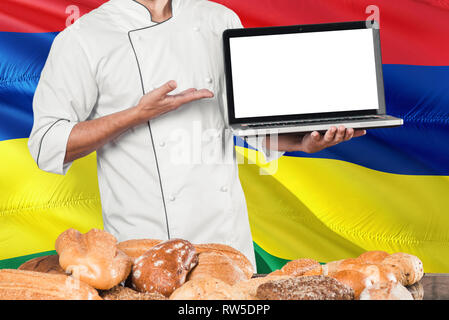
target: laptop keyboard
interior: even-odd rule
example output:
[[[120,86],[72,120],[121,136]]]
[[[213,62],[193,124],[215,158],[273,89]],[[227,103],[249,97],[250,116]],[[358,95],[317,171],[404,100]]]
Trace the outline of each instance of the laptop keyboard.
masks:
[[[293,126],[316,123],[318,124],[333,123],[344,123],[350,121],[359,121],[380,120],[385,118],[383,116],[373,115],[375,116],[370,116],[348,117],[333,118],[323,119],[307,119],[291,121],[280,122],[262,123],[247,124],[246,126],[251,128],[258,127],[272,127]]]

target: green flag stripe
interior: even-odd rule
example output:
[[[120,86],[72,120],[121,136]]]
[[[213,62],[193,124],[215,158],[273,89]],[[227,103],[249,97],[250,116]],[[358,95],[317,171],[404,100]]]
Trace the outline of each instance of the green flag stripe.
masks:
[[[286,260],[272,255],[267,252],[254,242],[254,247],[256,258],[257,269],[257,273],[262,274],[266,274],[278,269],[282,268],[286,263],[291,260]]]
[[[39,253],[12,258],[3,260],[0,260],[0,269],[16,269],[22,264],[27,261],[37,257],[49,255],[53,255],[57,254],[56,251],[52,250],[54,251],[47,251]]]

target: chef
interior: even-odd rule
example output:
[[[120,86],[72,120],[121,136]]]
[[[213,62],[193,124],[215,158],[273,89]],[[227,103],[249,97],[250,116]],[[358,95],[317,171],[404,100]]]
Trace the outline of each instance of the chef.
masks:
[[[62,175],[68,171],[73,161],[96,151],[98,173],[104,228],[116,236],[119,241],[141,238],[155,238],[159,239],[182,238],[195,243],[223,243],[242,251],[255,266],[255,260],[245,198],[239,179],[232,133],[225,128],[227,123],[222,48],[222,33],[225,29],[242,27],[237,15],[222,5],[204,0],[111,0],[78,20],[55,38],[34,97],[34,124],[29,141],[29,149],[40,169]],[[307,152],[315,152],[366,133],[349,129],[332,127],[324,136],[314,132],[305,136],[283,135],[275,141],[269,137],[250,142],[271,161],[282,155],[283,151],[301,150]]]

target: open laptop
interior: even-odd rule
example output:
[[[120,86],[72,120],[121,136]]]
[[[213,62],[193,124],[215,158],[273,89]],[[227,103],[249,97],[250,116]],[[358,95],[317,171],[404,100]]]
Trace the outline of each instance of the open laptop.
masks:
[[[223,34],[229,124],[235,135],[244,136],[318,131],[323,132],[333,126],[343,125],[348,128],[364,129],[401,126],[404,120],[386,114],[379,28],[376,23],[362,21],[340,23],[259,28],[231,29],[225,30]]]

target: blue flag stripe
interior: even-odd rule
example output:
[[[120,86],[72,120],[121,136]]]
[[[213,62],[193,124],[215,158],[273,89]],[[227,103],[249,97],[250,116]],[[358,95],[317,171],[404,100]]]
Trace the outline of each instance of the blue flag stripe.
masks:
[[[388,113],[403,118],[405,122],[404,126],[399,128],[370,130],[366,136],[336,146],[314,154],[306,154],[301,152],[287,153],[287,156],[335,159],[351,162],[372,169],[390,173],[416,175],[449,175],[449,125],[449,67],[397,65],[384,65],[384,78]],[[57,33],[24,33],[0,32],[0,141],[28,137],[33,123],[32,98],[52,42]]]

